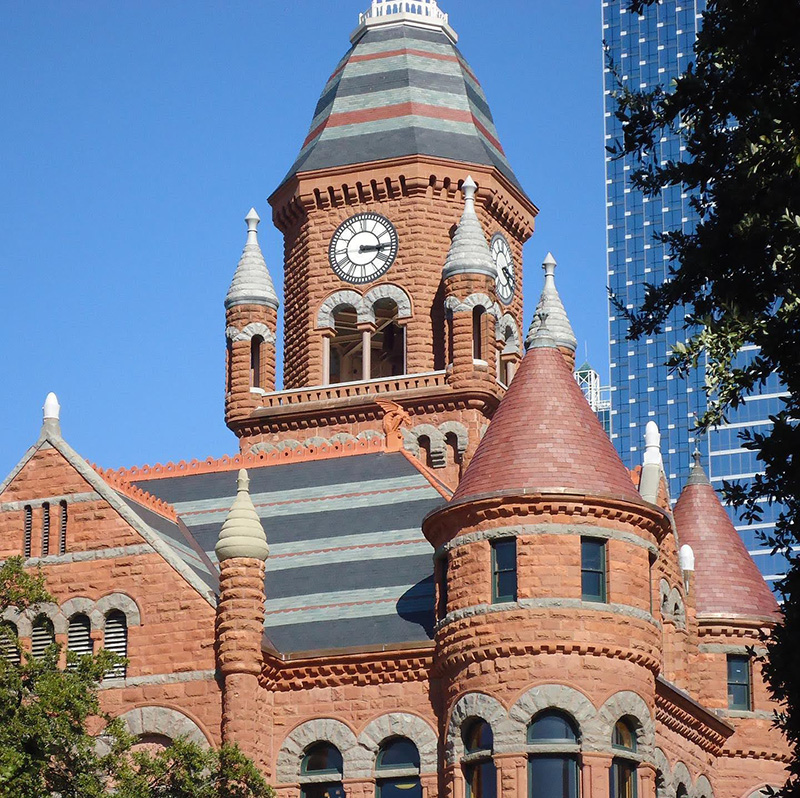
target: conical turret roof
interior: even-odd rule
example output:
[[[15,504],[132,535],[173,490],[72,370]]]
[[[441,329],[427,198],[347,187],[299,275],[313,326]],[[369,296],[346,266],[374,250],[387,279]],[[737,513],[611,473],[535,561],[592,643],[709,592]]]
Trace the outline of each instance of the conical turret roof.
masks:
[[[563,492],[596,495],[611,495],[638,503],[642,501],[627,471],[597,417],[587,402],[549,329],[549,319],[540,320],[539,328],[505,396],[502,400],[453,497],[454,502],[493,493]]]
[[[674,516],[680,543],[690,545],[695,555],[696,597],[698,615],[711,615],[725,617],[773,618],[778,609],[777,601],[759,571],[709,480],[697,456],[690,477],[674,509]]]
[[[260,218],[253,207],[245,218],[248,229],[247,240],[225,300],[225,308],[229,309],[237,305],[265,305],[278,309],[279,301],[258,241],[257,230]]]
[[[574,352],[577,348],[577,340],[555,284],[555,270],[558,263],[549,251],[542,265],[545,272],[545,281],[542,293],[526,338],[526,347],[529,347],[537,331],[542,313],[547,314],[547,323],[558,346]]]
[[[443,270],[443,278],[457,274],[472,273],[485,274],[493,279],[497,278],[497,268],[495,264],[480,222],[475,211],[475,194],[478,187],[469,175],[462,186],[465,203],[464,210],[451,244]]]

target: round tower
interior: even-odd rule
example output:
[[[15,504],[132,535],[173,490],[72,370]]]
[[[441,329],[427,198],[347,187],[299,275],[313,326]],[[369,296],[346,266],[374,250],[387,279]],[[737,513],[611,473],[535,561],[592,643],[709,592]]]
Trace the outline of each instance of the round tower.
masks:
[[[265,534],[249,493],[249,477],[244,469],[238,475],[237,494],[221,530],[215,551],[220,567],[220,582],[216,629],[218,668],[223,680],[222,695],[222,741],[238,745],[245,753],[259,761],[264,761],[260,743],[267,735],[264,713],[259,710],[259,677],[263,665],[262,642],[264,632],[265,564],[269,551]]]
[[[446,763],[444,795],[464,795],[462,779],[472,773],[467,730],[478,719],[492,724],[494,761],[506,795],[524,794],[528,756],[538,750],[560,758],[559,783],[551,794],[575,795],[576,780],[582,780],[581,794],[608,795],[609,777],[636,782],[641,797],[655,795],[654,735],[656,678],[660,663],[660,629],[653,615],[650,567],[671,524],[665,512],[644,502],[576,382],[547,316],[541,311],[521,365],[449,504],[426,518],[423,531],[436,550],[438,601],[435,663],[443,684]]]
[[[226,400],[225,405],[226,423],[230,426],[248,417],[259,404],[261,395],[274,391],[276,386],[276,336],[279,301],[258,241],[257,229],[260,219],[253,207],[246,216],[247,240],[225,300],[227,353],[226,360]]]

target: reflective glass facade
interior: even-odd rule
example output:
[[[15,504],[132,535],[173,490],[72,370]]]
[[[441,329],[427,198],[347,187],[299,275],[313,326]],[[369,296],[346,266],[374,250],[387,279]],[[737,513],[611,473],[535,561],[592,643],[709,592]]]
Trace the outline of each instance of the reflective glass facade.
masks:
[[[673,374],[663,365],[674,342],[685,339],[682,312],[675,312],[660,334],[634,342],[626,340],[627,322],[611,303],[609,307],[611,411],[611,437],[626,465],[631,468],[641,463],[646,422],[654,419],[662,432],[662,448],[673,500],[677,498],[689,472],[694,448],[699,446],[714,486],[720,487],[723,479],[752,476],[759,470],[755,455],[742,449],[737,434],[746,425],[762,432],[770,415],[779,409],[781,388],[775,380],[731,416],[724,427],[699,440],[693,431],[694,419],[706,406],[700,371],[685,379]],[[641,305],[646,283],[663,282],[669,270],[669,254],[655,236],[664,229],[689,228],[696,222],[686,194],[678,188],[669,188],[657,199],[647,199],[629,186],[629,174],[636,164],[630,159],[615,160],[606,154],[608,281],[613,293],[630,309]],[[632,87],[646,89],[668,82],[693,60],[693,47],[705,0],[663,0],[643,17],[627,12],[628,0],[603,1],[603,36],[620,77]],[[772,555],[756,535],[771,526],[776,510],[766,507],[762,524],[743,525],[732,511],[731,516],[765,577],[772,581],[783,572],[782,558]],[[621,124],[615,119],[614,76],[605,68],[605,145],[622,138]],[[660,160],[682,158],[683,145],[678,135],[668,135],[660,141]]]

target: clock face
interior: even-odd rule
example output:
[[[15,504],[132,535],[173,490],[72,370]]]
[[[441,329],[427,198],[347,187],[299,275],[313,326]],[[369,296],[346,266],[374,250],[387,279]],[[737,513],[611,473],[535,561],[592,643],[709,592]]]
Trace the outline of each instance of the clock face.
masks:
[[[329,247],[329,258],[332,269],[342,280],[352,283],[367,283],[383,275],[392,265],[396,257],[398,249],[398,238],[396,230],[390,221],[382,215],[372,212],[367,212],[354,215],[341,224],[334,234]]]
[[[496,280],[496,293],[503,303],[507,305],[511,302],[515,293],[516,283],[515,267],[511,248],[506,238],[499,232],[492,237],[491,244],[491,253],[498,272]]]

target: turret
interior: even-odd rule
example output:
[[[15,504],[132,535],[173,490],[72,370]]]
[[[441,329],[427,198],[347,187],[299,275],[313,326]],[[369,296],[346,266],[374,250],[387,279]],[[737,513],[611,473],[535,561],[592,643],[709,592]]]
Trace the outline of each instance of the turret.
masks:
[[[654,794],[655,768],[652,751],[655,683],[661,660],[659,627],[652,615],[650,572],[660,541],[672,531],[666,512],[643,501],[618,455],[575,380],[546,312],[539,312],[525,357],[449,504],[426,519],[423,531],[436,550],[439,619],[436,631],[436,667],[442,678],[447,711],[458,715],[460,696],[473,693],[488,696],[487,702],[507,706],[519,700],[518,687],[534,673],[537,686],[532,707],[540,694],[572,716],[579,734],[589,732],[578,721],[581,700],[599,708],[609,701],[608,684],[624,685],[626,710],[608,709],[609,719],[624,718],[639,730],[639,782],[647,795]],[[608,794],[608,772],[615,754],[609,729],[608,736],[591,742],[595,753],[582,782],[592,794]],[[446,775],[450,794],[458,795],[460,745],[453,734],[456,746]],[[526,768],[528,749],[501,760],[509,778]],[[567,794],[566,787],[555,785],[552,794]]]
[[[260,396],[276,389],[276,336],[279,301],[258,241],[257,229],[260,219],[255,209],[251,209],[245,219],[247,226],[247,240],[225,300],[227,352],[226,365],[226,422],[229,426],[247,418],[258,405]]]
[[[545,273],[544,287],[526,338],[526,347],[529,347],[534,338],[539,327],[541,314],[547,314],[547,323],[554,338],[557,347],[563,354],[570,368],[574,370],[577,341],[570,322],[555,284],[555,270],[558,263],[549,251],[542,265]]]
[[[237,494],[221,530],[215,550],[220,566],[220,588],[216,627],[218,667],[223,680],[223,707],[222,730],[223,742],[237,744],[244,752],[258,760],[262,752],[261,743],[264,730],[257,703],[259,693],[258,678],[262,668],[262,640],[264,632],[265,564],[269,551],[265,534],[249,493],[249,477],[244,469],[238,475]]]
[[[467,387],[471,384],[496,381],[497,348],[495,330],[497,322],[497,304],[494,298],[497,270],[482,227],[475,210],[476,183],[469,175],[462,185],[464,210],[452,240],[442,273],[446,313],[447,364],[452,367],[450,382],[455,388]]]

